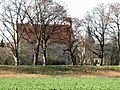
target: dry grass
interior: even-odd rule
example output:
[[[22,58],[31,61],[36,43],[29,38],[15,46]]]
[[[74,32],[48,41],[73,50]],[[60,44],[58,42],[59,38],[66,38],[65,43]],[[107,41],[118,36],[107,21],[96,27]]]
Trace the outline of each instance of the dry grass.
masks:
[[[33,67],[26,66],[18,67],[17,68],[12,66],[9,66],[9,69],[8,66],[0,66],[0,77],[67,77],[71,76],[82,77],[89,77],[104,76],[109,76],[116,77],[120,77],[120,70],[118,69],[102,67],[100,68],[101,67],[95,68],[97,67],[92,67],[92,70],[91,67],[76,67],[72,66],[74,67],[70,66],[71,67],[67,66],[69,67],[64,66],[60,66],[58,69],[60,70],[53,70],[55,69],[51,66],[50,65],[48,70],[48,68],[45,69],[46,68],[42,67],[37,66],[37,67],[33,69]],[[31,70],[28,72],[26,72],[28,68]],[[44,71],[40,69],[43,69],[44,68],[44,70]],[[57,67],[56,65],[55,67]],[[22,70],[24,71],[21,71]]]

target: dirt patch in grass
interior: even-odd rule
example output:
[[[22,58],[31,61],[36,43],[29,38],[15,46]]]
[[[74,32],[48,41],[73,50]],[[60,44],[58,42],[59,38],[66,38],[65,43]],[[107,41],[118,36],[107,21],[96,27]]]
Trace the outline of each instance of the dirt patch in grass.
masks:
[[[0,70],[0,78],[3,77],[49,77],[49,75],[38,74],[34,74],[20,73],[14,72],[10,70]]]
[[[108,70],[98,70],[96,73],[96,74],[104,76],[114,76],[112,77],[116,76],[120,77],[120,71]]]

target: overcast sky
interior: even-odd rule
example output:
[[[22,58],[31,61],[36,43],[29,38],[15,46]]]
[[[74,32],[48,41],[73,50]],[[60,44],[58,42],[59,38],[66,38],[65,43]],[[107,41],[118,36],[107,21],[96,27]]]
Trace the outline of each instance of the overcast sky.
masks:
[[[92,8],[97,6],[98,4],[105,3],[105,4],[110,3],[120,3],[120,0],[54,0],[58,2],[59,2],[64,5],[65,5],[66,9],[68,9],[68,14],[73,17],[75,17],[82,18],[85,14],[86,12],[92,10]]]

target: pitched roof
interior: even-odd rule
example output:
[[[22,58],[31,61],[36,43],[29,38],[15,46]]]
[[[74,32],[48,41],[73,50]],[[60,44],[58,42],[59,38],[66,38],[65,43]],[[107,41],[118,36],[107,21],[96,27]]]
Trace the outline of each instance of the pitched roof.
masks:
[[[28,23],[24,24],[20,24],[16,27],[19,29],[17,29],[20,35],[21,34],[23,33],[23,34],[22,38],[28,40],[33,43],[36,42],[36,37],[37,39],[36,35],[36,30],[39,31],[37,33],[40,33],[38,34],[42,33],[42,38],[43,39],[48,39],[48,42],[63,43],[67,41],[65,40],[69,40],[71,37],[70,33],[71,34],[73,34],[72,29],[72,27],[68,25],[54,25],[50,24],[46,27],[45,32],[45,34],[44,32],[43,34],[44,30],[41,30],[41,25],[36,26],[38,27],[38,28],[35,30],[31,24]]]

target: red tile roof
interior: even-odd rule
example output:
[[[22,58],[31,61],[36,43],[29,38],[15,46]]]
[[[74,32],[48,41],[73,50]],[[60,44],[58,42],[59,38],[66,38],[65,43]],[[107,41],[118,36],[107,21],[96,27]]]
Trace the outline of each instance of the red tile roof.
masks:
[[[72,29],[72,27],[68,25],[53,25],[51,24],[47,26],[45,32],[45,34],[42,34],[43,39],[49,38],[48,41],[49,42],[62,43],[67,42],[65,41],[71,39],[71,35],[69,34],[73,34]],[[31,41],[32,42],[36,42],[36,35],[35,30],[31,24],[26,24],[22,25],[18,25],[17,29],[18,28],[19,35],[20,34],[23,32],[24,32],[22,37],[27,40]],[[42,31],[40,27],[40,25],[39,25],[37,30],[38,30],[39,33],[42,33]]]

